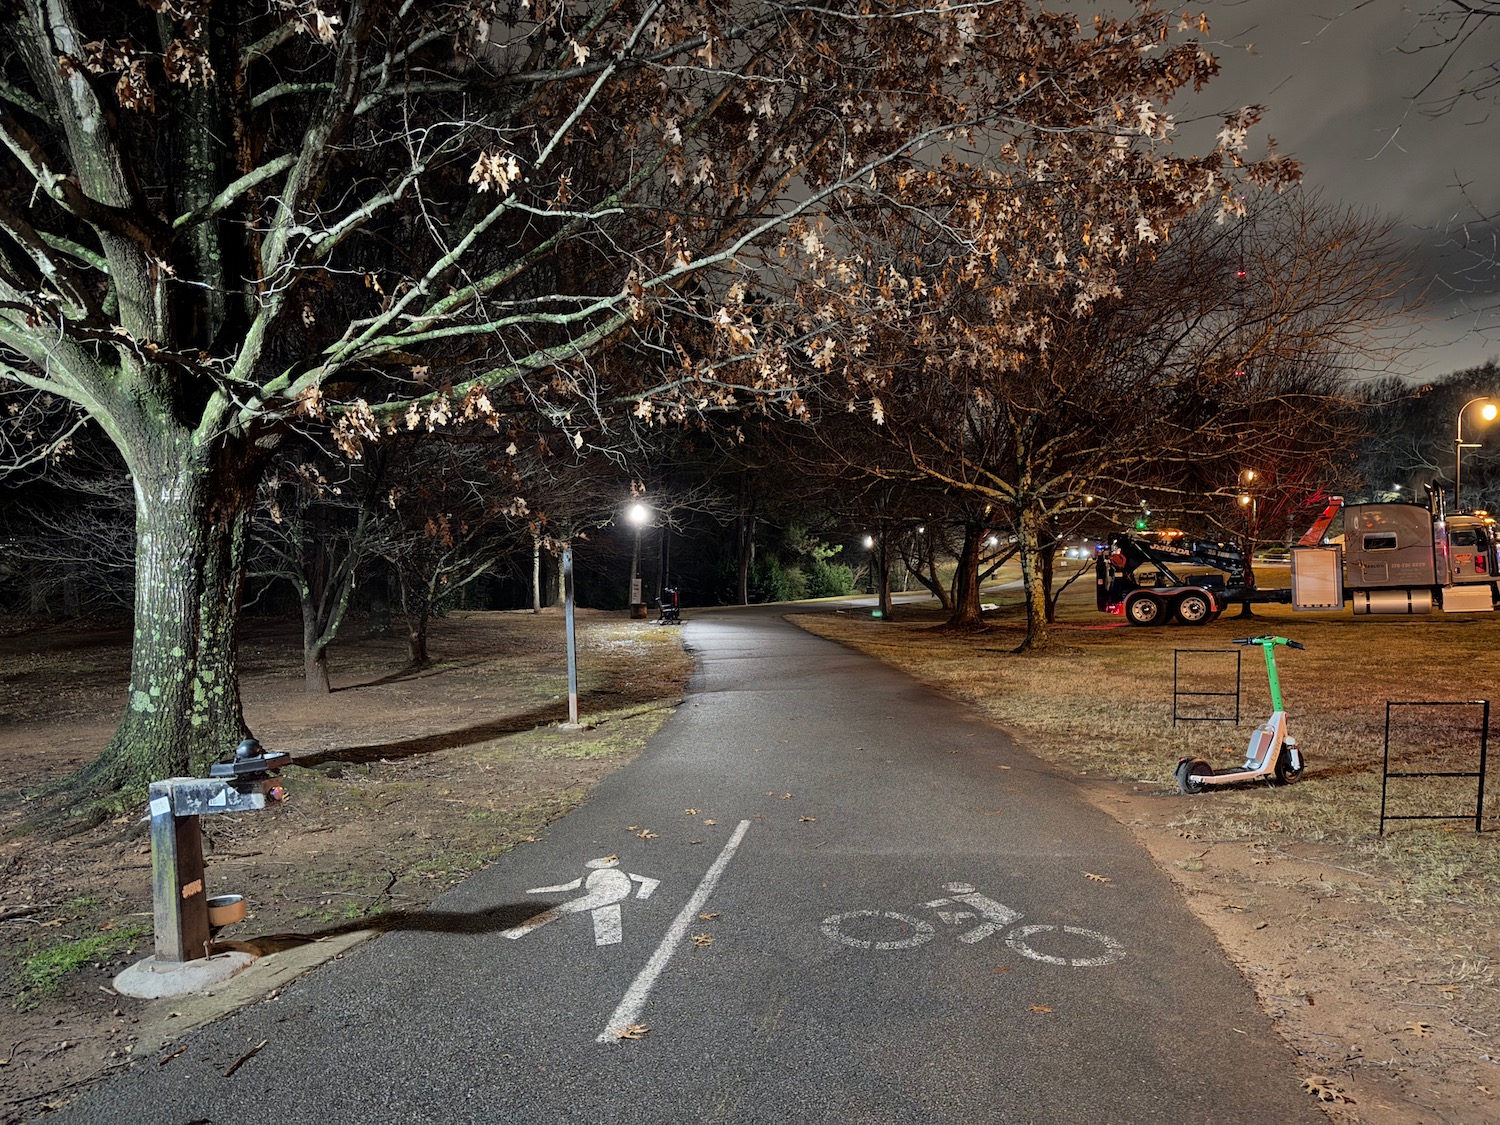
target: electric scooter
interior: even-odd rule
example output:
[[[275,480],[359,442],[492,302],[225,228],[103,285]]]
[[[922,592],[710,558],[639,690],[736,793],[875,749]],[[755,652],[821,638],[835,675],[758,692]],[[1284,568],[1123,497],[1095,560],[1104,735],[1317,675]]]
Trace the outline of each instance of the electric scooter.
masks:
[[[1176,786],[1185,794],[1195,794],[1210,786],[1236,784],[1263,779],[1273,783],[1290,784],[1300,776],[1305,764],[1305,759],[1292,736],[1287,733],[1287,718],[1284,710],[1274,653],[1275,648],[1282,645],[1301,650],[1306,646],[1282,637],[1260,636],[1234,639],[1231,643],[1262,646],[1266,663],[1269,691],[1273,710],[1269,719],[1254,730],[1249,739],[1245,763],[1239,767],[1217,770],[1201,759],[1185,758],[1179,760],[1175,773]]]

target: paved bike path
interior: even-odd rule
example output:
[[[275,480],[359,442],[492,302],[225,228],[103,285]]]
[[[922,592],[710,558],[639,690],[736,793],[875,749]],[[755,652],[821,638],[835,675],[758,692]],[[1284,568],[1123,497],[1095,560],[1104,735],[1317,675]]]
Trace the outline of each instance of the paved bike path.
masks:
[[[864,657],[805,633],[766,610],[698,614],[683,629],[700,665],[687,701],[636,761],[607,778],[585,805],[442,898],[432,910],[259,1005],[190,1035],[185,1052],[163,1065],[147,1059],[55,1119],[82,1122],[823,1122],[1322,1122],[1299,1085],[1291,1058],[1210,936],[1124,830],[1080,799],[1072,785],[963,707]],[[615,1037],[629,1023],[650,1028],[639,1040]],[[575,903],[539,925],[543,908]]]

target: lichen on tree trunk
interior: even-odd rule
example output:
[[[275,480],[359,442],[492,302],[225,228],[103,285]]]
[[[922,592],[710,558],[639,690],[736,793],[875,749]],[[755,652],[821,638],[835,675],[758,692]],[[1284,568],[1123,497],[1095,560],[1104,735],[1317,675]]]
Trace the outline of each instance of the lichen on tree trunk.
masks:
[[[153,779],[198,775],[246,735],[237,674],[237,630],[246,537],[253,493],[248,467],[234,456],[231,442],[216,442],[212,456],[201,454],[190,433],[155,434],[152,457],[131,461],[136,497],[136,584],[132,662],[126,706],[117,730],[99,757],[72,777],[66,786],[70,806],[88,819],[136,800]]]

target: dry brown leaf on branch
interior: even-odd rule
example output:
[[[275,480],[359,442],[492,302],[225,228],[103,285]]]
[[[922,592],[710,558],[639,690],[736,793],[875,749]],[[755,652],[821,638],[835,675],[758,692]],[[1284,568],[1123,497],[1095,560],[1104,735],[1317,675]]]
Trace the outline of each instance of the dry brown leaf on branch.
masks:
[[[1308,1092],[1313,1094],[1321,1101],[1343,1104],[1354,1104],[1354,1099],[1339,1088],[1328,1077],[1319,1075],[1312,1075],[1303,1081],[1302,1088]]]
[[[639,1024],[631,1024],[626,1027],[617,1033],[617,1039],[624,1040],[638,1040],[644,1038],[650,1030],[649,1025]]]

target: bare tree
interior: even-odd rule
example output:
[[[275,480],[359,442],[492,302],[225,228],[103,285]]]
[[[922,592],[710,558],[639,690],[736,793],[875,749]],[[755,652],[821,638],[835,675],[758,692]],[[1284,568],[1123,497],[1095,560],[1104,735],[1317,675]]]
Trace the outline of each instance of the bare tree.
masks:
[[[260,489],[261,502],[254,527],[249,568],[252,577],[284,579],[296,593],[302,621],[305,687],[311,693],[330,692],[328,653],[344,622],[361,568],[378,554],[376,515],[382,500],[382,473],[388,451],[350,466],[326,454],[313,443],[300,443],[281,449]]]

